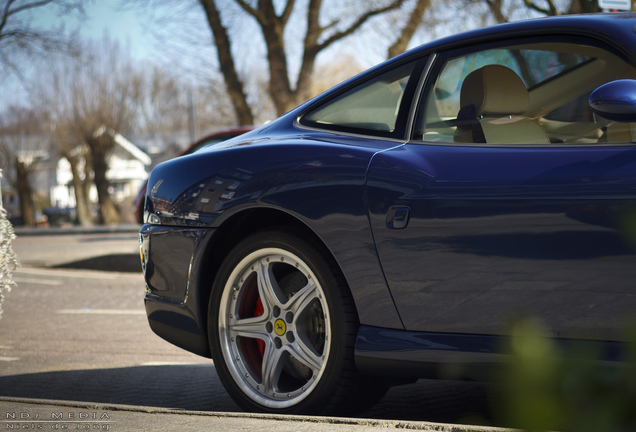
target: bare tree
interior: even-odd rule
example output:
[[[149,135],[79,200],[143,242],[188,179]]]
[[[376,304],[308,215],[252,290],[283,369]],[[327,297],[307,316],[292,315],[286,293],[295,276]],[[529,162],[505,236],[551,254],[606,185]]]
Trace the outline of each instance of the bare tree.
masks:
[[[110,39],[104,38],[100,45],[89,47],[87,51],[90,63],[79,67],[75,72],[75,78],[70,93],[73,99],[72,111],[68,114],[72,115],[74,126],[90,150],[95,186],[97,190],[100,216],[104,224],[115,224],[119,222],[119,214],[109,192],[110,183],[106,175],[108,170],[108,157],[115,144],[113,134],[101,132],[102,127],[125,135],[131,132],[141,98],[141,75],[135,71],[130,60],[117,43],[113,43]]]
[[[72,179],[75,201],[76,216],[78,224],[82,226],[91,226],[94,224],[89,203],[89,191],[92,183],[91,179],[92,165],[88,146],[84,144],[82,138],[78,133],[72,121],[68,119],[59,119],[52,125],[50,134],[52,146],[69,162]]]
[[[220,13],[214,0],[201,0],[201,4],[206,14],[210,28],[213,34],[221,71],[224,77],[228,94],[232,103],[238,123],[242,125],[254,124],[254,114],[248,102],[243,82],[240,78],[238,74],[232,52],[232,43],[227,30],[222,23]]]
[[[220,11],[222,5],[229,2],[239,7],[257,23],[266,46],[269,77],[268,90],[278,115],[282,114],[310,97],[312,87],[313,73],[317,56],[326,49],[356,32],[375,17],[400,9],[407,2],[403,0],[371,1],[356,15],[347,20],[340,17],[325,18],[322,0],[308,0],[302,3],[291,0],[276,2],[272,0],[249,1],[243,0],[199,0],[205,12],[213,35],[221,70],[239,123],[244,124],[252,123],[254,119],[253,111],[248,103],[243,83],[237,71],[235,58],[233,54],[233,45],[228,26],[224,24]],[[405,13],[405,24],[391,53],[395,53],[404,50],[418,25],[424,10],[431,4],[427,1],[418,0],[411,13]],[[294,21],[295,31],[302,43],[299,66],[297,71],[290,71],[290,55],[285,38],[285,32],[297,5],[302,15],[302,22]],[[299,35],[299,30],[304,28],[304,33]]]
[[[187,104],[186,91],[178,78],[159,66],[155,65],[150,67],[144,78],[143,87],[143,102],[140,106],[140,121],[142,129],[148,133],[161,135],[183,129],[186,124]]]
[[[48,140],[43,127],[46,122],[41,115],[33,110],[22,107],[10,106],[2,117],[0,128],[0,150],[5,154],[7,161],[7,169],[5,173],[6,180],[16,190],[20,204],[20,210],[24,225],[30,227],[35,226],[35,210],[31,180],[32,175],[38,164],[46,155]]]
[[[33,23],[33,11],[45,9],[50,13],[64,16],[74,12],[83,13],[82,0],[0,0],[0,76],[7,76],[10,72],[21,78],[22,74],[22,63],[44,53],[53,52],[73,52],[73,35],[66,34],[62,23],[54,28],[36,28]]]
[[[107,176],[109,157],[115,145],[114,137],[112,131],[125,135],[130,133],[136,120],[141,100],[143,78],[133,65],[129,55],[117,44],[106,36],[99,43],[88,43],[83,46],[81,59],[72,60],[71,64],[58,65],[58,70],[51,74],[54,83],[42,83],[40,95],[45,106],[50,107],[55,125],[55,140],[61,153],[69,160],[74,174],[84,178],[75,180],[75,189],[79,207],[84,199],[78,194],[85,194],[83,183],[89,176],[87,171],[92,169],[92,179],[97,191],[101,223],[116,224],[120,219],[118,210],[109,192],[110,182]]]
[[[51,146],[63,157],[69,162],[74,193],[77,222],[82,226],[90,226],[94,225],[89,199],[89,191],[92,184],[91,174],[92,170],[90,151],[76,125],[72,114],[74,101],[71,91],[77,68],[76,63],[80,59],[71,59],[58,56],[50,61],[48,79],[36,83],[37,91],[35,95],[36,103],[46,107],[51,116],[50,130]]]
[[[194,125],[197,131],[201,134],[209,133],[223,127],[227,127],[236,125],[233,113],[232,106],[224,85],[223,81],[219,76],[219,79],[209,79],[198,85],[189,87],[189,91],[192,95],[192,101],[194,112]],[[259,123],[259,115],[264,114],[268,110],[264,108],[257,108],[255,122]],[[251,107],[254,108],[254,102]]]

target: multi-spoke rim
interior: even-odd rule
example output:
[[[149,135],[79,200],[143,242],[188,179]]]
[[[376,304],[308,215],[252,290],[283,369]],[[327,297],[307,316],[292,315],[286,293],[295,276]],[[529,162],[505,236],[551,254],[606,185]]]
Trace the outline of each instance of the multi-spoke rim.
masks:
[[[259,404],[272,408],[284,408],[298,403],[311,393],[320,380],[325,368],[329,354],[331,324],[324,292],[319,282],[307,264],[294,254],[279,248],[259,249],[245,257],[235,268],[228,279],[221,300],[219,312],[219,332],[221,349],[227,366],[235,382],[247,396]]]

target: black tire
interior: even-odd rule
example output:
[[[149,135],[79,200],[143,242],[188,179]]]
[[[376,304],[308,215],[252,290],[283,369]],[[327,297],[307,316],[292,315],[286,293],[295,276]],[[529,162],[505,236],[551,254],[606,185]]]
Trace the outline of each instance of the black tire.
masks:
[[[270,229],[250,236],[235,246],[221,265],[211,293],[208,315],[209,341],[217,373],[229,394],[243,410],[254,412],[325,415],[348,414],[367,407],[360,397],[374,403],[387,391],[382,381],[361,377],[354,368],[354,343],[359,324],[353,301],[338,266],[324,251],[299,235],[280,229]],[[364,388],[365,395],[357,394]]]

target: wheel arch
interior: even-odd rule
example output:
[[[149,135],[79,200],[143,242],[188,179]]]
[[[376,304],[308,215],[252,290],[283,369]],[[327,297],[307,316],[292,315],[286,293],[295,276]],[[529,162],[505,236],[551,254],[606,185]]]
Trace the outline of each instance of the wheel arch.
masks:
[[[239,212],[231,216],[216,229],[213,239],[205,245],[205,249],[200,253],[200,264],[192,267],[203,268],[206,270],[198,273],[196,282],[198,287],[198,303],[201,309],[200,316],[207,320],[207,309],[209,304],[211,289],[215,278],[224,259],[233,247],[243,239],[259,231],[267,229],[281,228],[290,231],[308,240],[313,244],[321,248],[324,252],[336,265],[349,289],[349,285],[344,275],[343,269],[338,264],[336,259],[323,240],[305,223],[287,212],[271,208],[251,208]],[[202,328],[208,328],[206,320]]]

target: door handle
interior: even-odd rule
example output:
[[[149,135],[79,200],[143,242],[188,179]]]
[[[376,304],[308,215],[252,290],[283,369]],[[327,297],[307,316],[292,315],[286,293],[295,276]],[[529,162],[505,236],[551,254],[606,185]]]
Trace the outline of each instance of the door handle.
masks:
[[[410,216],[410,208],[406,206],[394,206],[389,208],[386,219],[387,228],[392,229],[403,229],[407,227]]]

